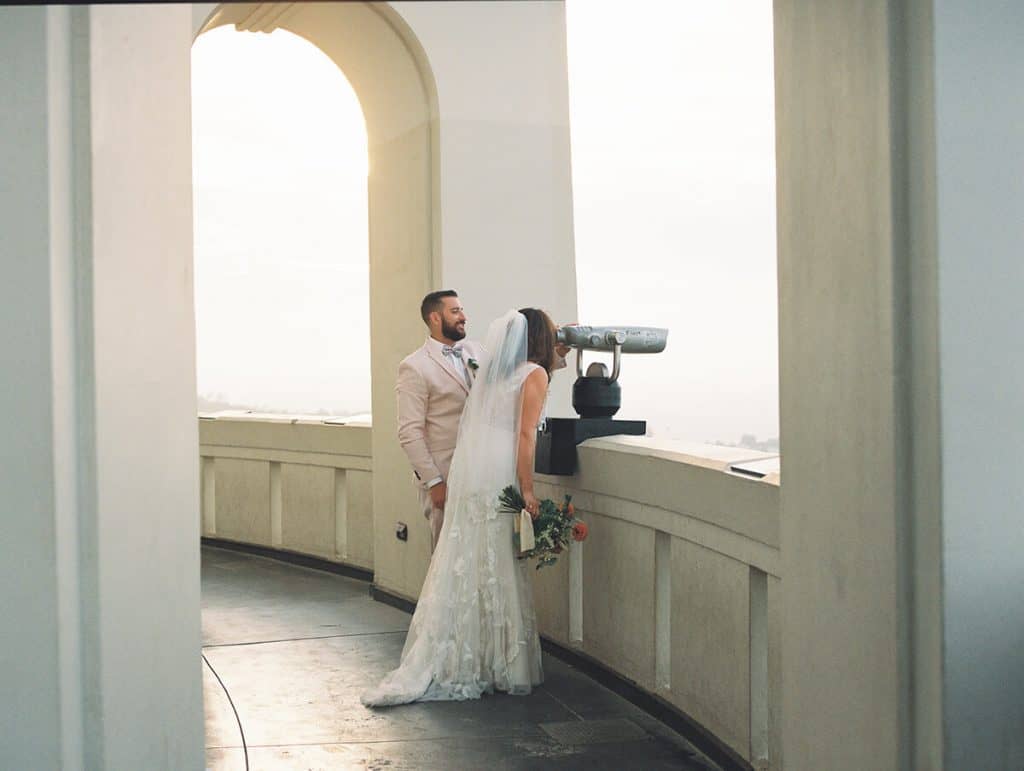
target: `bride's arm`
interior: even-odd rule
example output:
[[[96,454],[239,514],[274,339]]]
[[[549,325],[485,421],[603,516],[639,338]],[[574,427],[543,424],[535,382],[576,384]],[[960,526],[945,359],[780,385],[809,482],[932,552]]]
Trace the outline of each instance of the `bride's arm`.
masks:
[[[537,368],[526,379],[523,386],[523,396],[519,427],[518,450],[516,471],[520,490],[527,504],[527,510],[536,517],[538,503],[533,491],[533,475],[536,440],[536,430],[539,422],[548,385],[548,375],[543,369]]]

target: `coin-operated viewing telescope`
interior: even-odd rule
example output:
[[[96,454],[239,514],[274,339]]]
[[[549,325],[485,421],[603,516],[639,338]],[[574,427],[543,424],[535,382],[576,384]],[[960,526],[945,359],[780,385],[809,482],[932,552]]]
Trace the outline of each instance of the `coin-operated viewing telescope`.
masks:
[[[666,348],[668,329],[624,326],[614,327],[568,326],[558,329],[557,341],[576,349],[576,364],[577,378],[573,387],[572,405],[580,418],[549,418],[538,432],[535,472],[558,475],[572,475],[576,469],[576,446],[586,439],[617,434],[642,435],[646,434],[646,420],[612,420],[621,405],[621,388],[618,382],[622,354],[659,353]],[[614,354],[611,374],[604,363],[594,362],[583,372],[582,359],[584,350],[610,351]]]

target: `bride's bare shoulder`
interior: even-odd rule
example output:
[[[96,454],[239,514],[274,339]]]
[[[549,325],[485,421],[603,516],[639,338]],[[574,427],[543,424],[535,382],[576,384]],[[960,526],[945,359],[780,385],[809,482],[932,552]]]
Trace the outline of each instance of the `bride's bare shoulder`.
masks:
[[[524,388],[530,390],[539,390],[546,391],[548,383],[548,378],[546,370],[540,365],[529,361],[527,364],[529,371],[523,381]]]

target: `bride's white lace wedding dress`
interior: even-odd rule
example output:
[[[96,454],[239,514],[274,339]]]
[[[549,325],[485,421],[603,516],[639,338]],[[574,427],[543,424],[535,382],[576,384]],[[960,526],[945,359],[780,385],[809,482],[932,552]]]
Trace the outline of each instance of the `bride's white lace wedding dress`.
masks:
[[[419,701],[474,699],[496,690],[525,695],[543,681],[541,655],[527,562],[516,558],[513,543],[513,515],[499,512],[498,494],[505,486],[517,483],[515,473],[523,381],[538,365],[526,361],[526,318],[512,310],[490,326],[485,346],[488,353],[481,364],[463,414],[449,478],[444,523],[413,617],[398,668],[360,697],[366,706],[383,706]]]

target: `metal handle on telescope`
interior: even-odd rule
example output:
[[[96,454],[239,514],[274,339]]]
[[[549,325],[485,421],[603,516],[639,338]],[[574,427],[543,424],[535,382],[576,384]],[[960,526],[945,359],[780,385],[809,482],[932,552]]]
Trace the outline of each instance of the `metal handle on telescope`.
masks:
[[[608,379],[608,383],[616,383],[619,376],[621,367],[621,359],[623,343],[625,342],[625,334],[619,331],[607,332],[606,341],[613,346],[613,367],[612,372]],[[582,358],[582,348],[576,348],[576,372],[578,378],[583,377]]]
[[[606,339],[609,344],[613,345],[613,370],[608,383],[615,383],[619,376],[620,372],[622,348],[626,340],[626,336],[624,332],[620,331],[611,331],[606,334]]]
[[[617,340],[614,342],[613,363],[613,369],[609,379],[609,383],[615,383],[619,377],[620,371],[622,347],[622,342]]]

